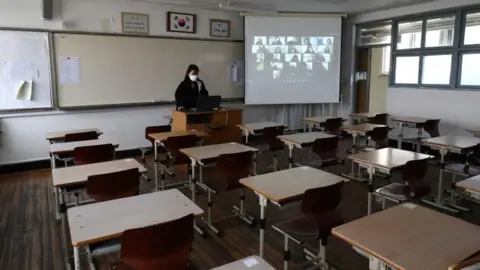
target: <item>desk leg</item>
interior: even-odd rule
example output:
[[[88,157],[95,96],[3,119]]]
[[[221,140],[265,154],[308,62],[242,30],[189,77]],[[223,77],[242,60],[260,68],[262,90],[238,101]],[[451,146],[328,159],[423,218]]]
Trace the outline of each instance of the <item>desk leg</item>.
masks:
[[[258,154],[254,153],[253,156],[253,175],[257,175],[257,157],[256,155]]]
[[[243,130],[244,135],[245,139],[245,144],[247,144],[248,146],[249,140],[248,136],[249,138],[249,132],[247,130]]]
[[[373,182],[374,176],[374,171],[375,171],[373,167],[369,166],[367,170],[368,170],[369,177],[368,190],[368,202],[367,215],[370,215],[372,211],[373,194],[374,190],[374,186]]]
[[[356,154],[357,142],[357,133],[352,133],[352,154]],[[351,173],[354,178],[355,176],[355,172],[354,168],[356,167],[354,167],[355,161],[354,163],[352,159]]]
[[[59,221],[61,220],[60,197],[61,196],[60,192],[60,188],[56,187],[54,189],[55,200],[56,216],[56,220]]]
[[[293,146],[294,148],[293,144],[289,144],[288,146],[289,150],[289,169],[291,169],[292,168],[294,163],[293,152]],[[277,170],[276,166],[275,168],[274,167],[275,171]]]
[[[158,143],[155,139],[154,144],[154,179],[155,183],[154,192],[158,191],[158,163],[157,165],[158,159]]]
[[[397,147],[398,149],[402,149],[403,132],[403,124],[402,122],[398,122],[399,133],[398,138]]]
[[[260,236],[259,243],[259,256],[263,258],[264,254],[264,231],[266,227],[266,223],[265,210],[267,206],[267,201],[268,201],[266,197],[260,194],[257,195],[259,195],[260,213],[260,233],[259,238]]]
[[[74,249],[74,268],[75,270],[79,270],[81,269],[80,260],[80,252],[79,247],[75,246]]]
[[[195,175],[196,161],[192,160],[191,163],[191,169],[189,172],[189,176],[191,179],[191,184],[192,182],[191,188],[192,194],[191,198],[193,203],[194,202],[195,204],[196,190],[196,180]],[[206,235],[205,234],[205,233],[197,224],[195,220],[194,221],[194,229],[202,236]]]

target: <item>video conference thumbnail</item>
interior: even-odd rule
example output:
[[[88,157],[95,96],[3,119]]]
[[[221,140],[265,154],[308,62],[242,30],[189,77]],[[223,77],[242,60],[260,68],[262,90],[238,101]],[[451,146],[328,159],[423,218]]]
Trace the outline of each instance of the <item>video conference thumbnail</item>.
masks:
[[[256,70],[260,72],[272,72],[273,79],[278,79],[287,76],[306,76],[315,74],[317,72],[328,71],[332,61],[334,38],[330,36],[255,36],[251,50],[252,55],[255,57],[256,65]]]

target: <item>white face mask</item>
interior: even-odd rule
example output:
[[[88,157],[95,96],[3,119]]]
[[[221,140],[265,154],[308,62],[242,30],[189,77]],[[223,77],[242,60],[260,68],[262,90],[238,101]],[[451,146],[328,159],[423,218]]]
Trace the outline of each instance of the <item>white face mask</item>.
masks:
[[[190,80],[193,81],[197,81],[198,77],[198,75],[189,75]]]

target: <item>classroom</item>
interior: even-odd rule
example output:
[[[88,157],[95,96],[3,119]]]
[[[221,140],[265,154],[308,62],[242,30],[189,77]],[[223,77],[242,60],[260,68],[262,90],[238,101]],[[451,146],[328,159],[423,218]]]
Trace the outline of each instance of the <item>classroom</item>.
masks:
[[[385,270],[480,270],[480,105],[480,65],[480,1],[474,0],[39,0],[0,0],[0,270],[272,270],[276,269]]]

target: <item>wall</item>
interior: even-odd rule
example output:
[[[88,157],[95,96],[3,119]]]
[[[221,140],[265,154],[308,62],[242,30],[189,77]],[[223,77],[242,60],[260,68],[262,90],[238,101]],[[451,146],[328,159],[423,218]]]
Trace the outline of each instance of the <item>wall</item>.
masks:
[[[464,130],[467,128],[480,126],[480,109],[477,101],[480,100],[480,91],[432,89],[420,88],[394,88],[390,87],[387,91],[386,102],[387,111],[391,114],[425,117],[441,118],[440,131],[441,134],[466,134]],[[359,15],[351,18],[353,23],[360,23],[379,20],[432,11],[452,8],[480,3],[478,0],[438,0],[438,1],[394,9],[385,10],[380,12],[375,12]]]
[[[383,74],[382,73],[383,51],[383,47],[372,48],[371,54],[370,65],[370,76],[369,107],[369,111],[376,112],[386,112],[386,97],[388,85],[388,76]]]

